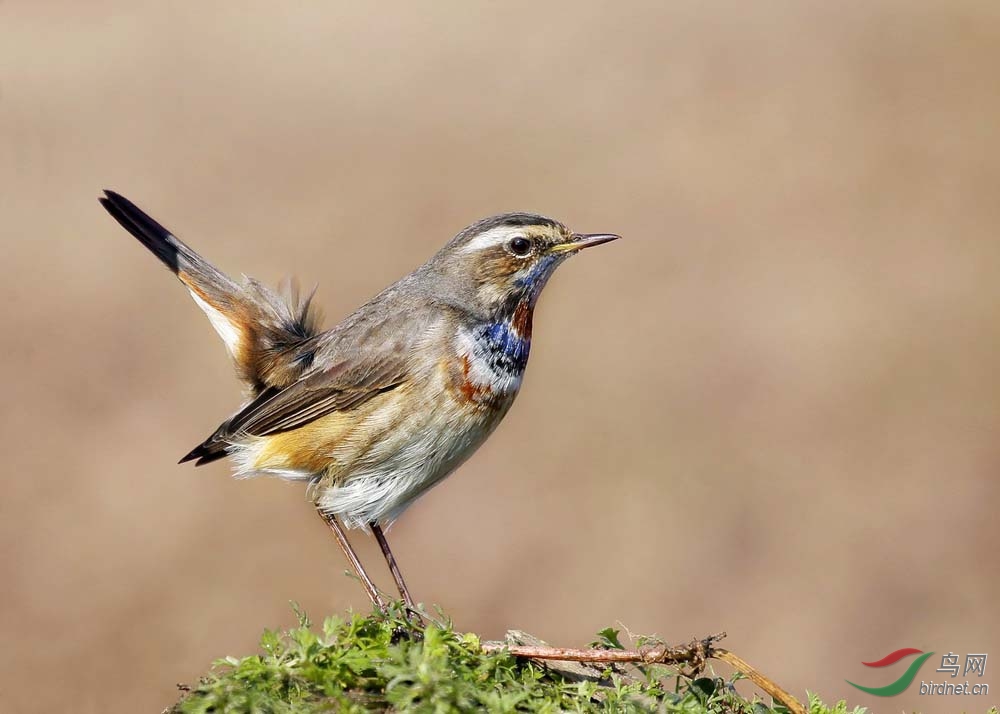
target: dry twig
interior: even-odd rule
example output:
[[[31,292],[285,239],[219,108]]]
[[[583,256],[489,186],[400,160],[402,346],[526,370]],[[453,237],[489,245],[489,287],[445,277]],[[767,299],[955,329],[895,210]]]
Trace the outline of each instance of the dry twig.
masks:
[[[780,702],[793,714],[807,714],[806,709],[797,699],[741,658],[725,649],[715,647],[716,643],[726,636],[724,632],[698,640],[693,640],[687,644],[674,646],[662,645],[643,647],[633,650],[597,649],[585,649],[554,647],[544,644],[515,644],[496,642],[484,642],[482,647],[485,652],[508,652],[514,656],[543,661],[550,660],[590,663],[618,664],[622,663],[686,665],[696,672],[701,670],[708,658],[723,661],[741,673],[774,699]],[[510,639],[522,642],[526,637],[523,633],[512,632]],[[533,642],[540,642],[528,636]]]

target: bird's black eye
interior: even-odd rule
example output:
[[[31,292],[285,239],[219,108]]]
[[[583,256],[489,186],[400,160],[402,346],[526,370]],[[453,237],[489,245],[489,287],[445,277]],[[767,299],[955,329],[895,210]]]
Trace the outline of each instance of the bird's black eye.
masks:
[[[519,236],[510,240],[508,247],[511,253],[518,257],[526,257],[531,253],[533,246],[532,241],[525,237]]]

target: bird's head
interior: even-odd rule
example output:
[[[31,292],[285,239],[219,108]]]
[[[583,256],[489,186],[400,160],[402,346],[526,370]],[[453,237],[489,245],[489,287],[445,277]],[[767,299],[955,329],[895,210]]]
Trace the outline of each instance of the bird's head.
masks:
[[[532,309],[542,289],[557,266],[580,250],[614,240],[620,236],[609,234],[579,234],[571,231],[558,221],[531,213],[508,213],[482,220],[466,228],[444,247],[433,260],[437,268],[462,284],[482,310],[493,313],[513,311],[517,307]]]

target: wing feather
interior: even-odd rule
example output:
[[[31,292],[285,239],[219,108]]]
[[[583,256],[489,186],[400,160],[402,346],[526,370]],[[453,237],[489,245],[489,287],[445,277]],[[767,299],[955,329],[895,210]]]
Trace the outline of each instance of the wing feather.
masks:
[[[198,466],[224,457],[230,445],[248,436],[267,436],[295,429],[334,412],[345,412],[356,408],[378,395],[392,390],[404,384],[408,377],[406,354],[397,340],[391,348],[374,353],[359,351],[324,368],[317,369],[282,389],[268,388],[220,426],[210,437],[183,458],[181,462],[198,459]]]

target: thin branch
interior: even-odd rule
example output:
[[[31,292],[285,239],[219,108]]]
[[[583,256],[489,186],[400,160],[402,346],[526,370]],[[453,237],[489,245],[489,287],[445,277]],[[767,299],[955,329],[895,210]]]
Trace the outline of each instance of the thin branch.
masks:
[[[695,641],[687,645],[671,647],[666,645],[646,647],[636,650],[584,649],[531,645],[510,645],[503,643],[484,643],[482,647],[485,652],[495,652],[506,651],[515,656],[533,659],[604,663],[684,664],[692,664],[699,667],[709,655],[711,643],[725,635],[714,635],[702,641]]]
[[[593,663],[624,663],[688,665],[695,671],[700,670],[708,659],[715,659],[725,662],[741,673],[774,699],[780,702],[793,714],[807,714],[806,710],[798,700],[741,658],[727,650],[715,647],[715,643],[725,637],[724,632],[698,640],[694,640],[686,645],[670,646],[665,645],[644,647],[634,650],[564,648],[544,645],[524,645],[495,642],[483,643],[482,648],[484,652],[507,652],[513,656],[539,660],[551,660]]]

